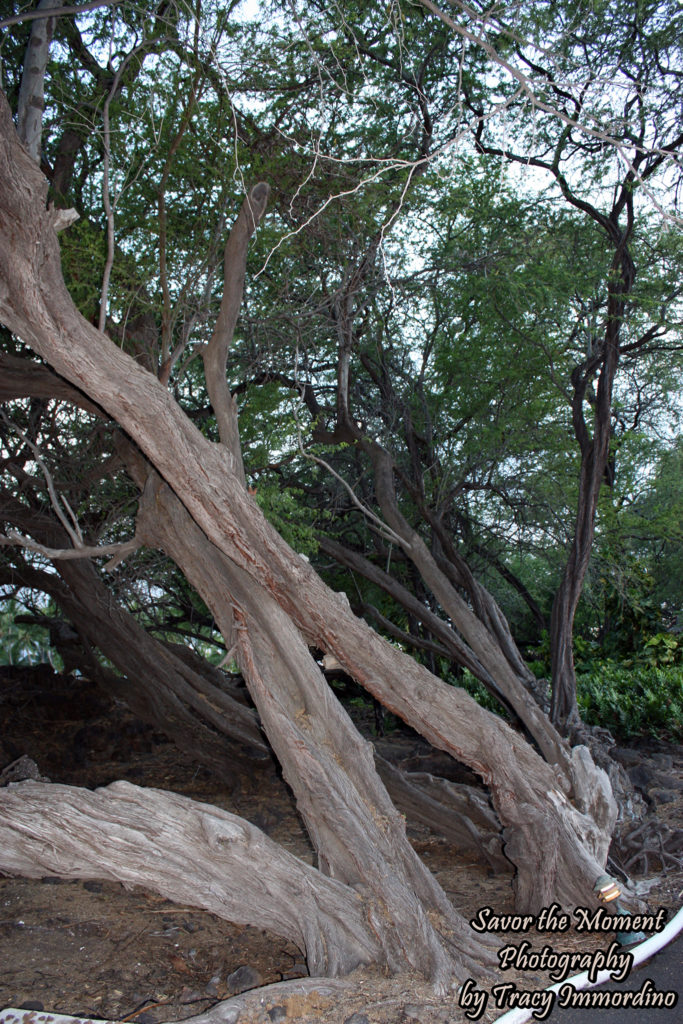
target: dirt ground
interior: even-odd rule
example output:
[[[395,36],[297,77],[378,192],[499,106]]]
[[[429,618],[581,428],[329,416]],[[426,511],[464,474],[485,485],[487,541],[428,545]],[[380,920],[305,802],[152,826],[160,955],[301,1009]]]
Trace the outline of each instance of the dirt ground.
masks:
[[[178,906],[151,892],[107,882],[67,881],[49,877],[38,881],[0,876],[0,1006],[149,1024],[192,1017],[239,992],[307,976],[303,955],[295,946],[277,935],[233,924],[191,907]],[[274,775],[254,776],[229,792],[200,766],[185,757],[160,734],[99,693],[87,680],[60,676],[45,666],[19,670],[0,670],[0,768],[27,754],[52,781],[95,788],[119,779],[173,791],[218,805],[248,819],[292,852],[312,863],[315,859],[286,786]],[[466,1021],[457,991],[449,1000],[435,999],[428,986],[416,978],[386,978],[374,971],[358,971],[347,990],[293,1000],[259,1002],[258,993],[246,998],[239,1024],[286,1020],[357,1024],[400,1024],[414,1020],[429,1024]],[[484,905],[501,914],[513,911],[511,875],[492,875],[488,868],[422,828],[407,826],[411,841],[462,914],[471,919]],[[674,826],[683,829],[683,748],[651,743],[643,764],[658,772],[658,814]],[[379,742],[385,758],[447,774],[453,762],[434,754],[413,734],[397,729]],[[607,948],[615,936],[579,935],[572,930],[561,937],[535,933],[520,937],[503,936],[506,942],[528,938],[538,951],[550,942],[557,950],[586,951]],[[677,871],[654,877],[645,897],[653,913],[662,906],[675,913],[683,898],[683,872]],[[520,989],[535,990],[550,984],[547,974],[506,972],[497,979],[476,982],[487,990],[498,981],[516,981]],[[480,1020],[492,1021],[503,1012],[490,1002]],[[372,713],[358,712],[360,727],[370,732]]]

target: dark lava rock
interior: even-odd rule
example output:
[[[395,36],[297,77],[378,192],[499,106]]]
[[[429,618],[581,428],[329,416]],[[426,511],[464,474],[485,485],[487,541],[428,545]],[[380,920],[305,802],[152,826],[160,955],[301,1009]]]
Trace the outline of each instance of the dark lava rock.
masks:
[[[274,1024],[278,1024],[287,1017],[287,1011],[285,1006],[281,1005],[276,1005],[267,1011],[267,1015]]]
[[[236,995],[263,985],[263,977],[259,972],[247,965],[242,965],[227,977],[227,989],[230,994]]]

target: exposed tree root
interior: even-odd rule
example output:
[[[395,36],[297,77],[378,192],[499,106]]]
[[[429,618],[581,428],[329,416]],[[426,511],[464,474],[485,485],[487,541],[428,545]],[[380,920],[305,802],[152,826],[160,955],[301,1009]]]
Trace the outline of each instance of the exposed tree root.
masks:
[[[610,856],[619,868],[628,874],[648,874],[658,871],[666,873],[668,869],[683,870],[683,830],[670,828],[665,822],[653,815],[648,815],[613,843]]]

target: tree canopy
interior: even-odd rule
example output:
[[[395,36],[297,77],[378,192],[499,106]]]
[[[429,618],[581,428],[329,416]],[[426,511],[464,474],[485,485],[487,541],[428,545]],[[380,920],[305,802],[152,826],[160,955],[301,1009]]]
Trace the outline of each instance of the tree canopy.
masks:
[[[584,745],[609,773],[618,800],[620,776],[579,717],[575,652],[628,660],[673,626],[681,611],[680,546],[681,224],[679,214],[683,13],[667,1],[521,3],[510,9],[476,2],[367,4],[163,2],[148,7],[124,1],[57,17],[27,20],[17,4],[0,24],[1,83],[24,149],[14,143],[5,117],[4,255],[0,278],[1,595],[13,618],[47,630],[71,668],[54,623],[70,618],[81,644],[72,666],[115,688],[222,772],[228,740],[242,759],[266,760],[274,750],[294,790],[325,873],[347,885],[364,884],[425,940],[418,967],[446,984],[446,931],[462,928],[404,846],[381,782],[368,784],[376,812],[392,823],[375,841],[381,856],[394,857],[407,891],[389,891],[346,801],[348,843],[337,841],[342,810],[322,811],[336,769],[301,763],[300,715],[317,722],[308,751],[326,746],[319,661],[327,653],[389,710],[479,772],[490,789],[517,875],[518,903],[577,898],[606,852],[616,818],[608,786]],[[564,852],[543,892],[531,892],[542,820]],[[346,937],[336,954],[311,953],[320,972],[348,970],[354,959],[380,956],[367,935],[358,948]],[[434,933],[405,894],[411,888],[449,923]],[[378,943],[392,968],[407,958],[384,933]],[[360,746],[354,777],[374,772]],[[247,681],[255,712],[234,683],[239,671]],[[335,717],[340,736],[356,751],[351,728]],[[542,802],[557,785],[562,813]],[[135,686],[135,657],[146,667],[146,683]],[[483,711],[460,689],[464,684],[487,706]]]

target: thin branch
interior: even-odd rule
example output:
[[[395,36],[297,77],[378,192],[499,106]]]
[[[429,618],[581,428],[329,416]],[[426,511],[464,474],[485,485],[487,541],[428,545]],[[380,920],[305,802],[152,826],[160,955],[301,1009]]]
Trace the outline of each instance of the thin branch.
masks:
[[[111,571],[126,557],[141,547],[143,542],[135,536],[128,541],[109,544],[92,546],[83,544],[70,548],[52,548],[41,544],[11,528],[6,534],[0,534],[0,547],[21,547],[42,555],[52,561],[111,556],[110,560],[105,566],[106,571]]]
[[[301,427],[295,411],[299,451],[304,458],[322,467],[334,477],[347,491],[354,505],[362,512],[363,516],[371,522],[378,530],[381,537],[391,543],[400,544],[402,539],[380,518],[359,499],[352,488],[342,476],[338,474],[327,461],[305,450],[303,443]]]
[[[76,6],[65,6],[48,10],[38,10],[23,12],[0,20],[0,29],[24,22],[37,20],[43,18],[67,15],[75,15],[105,6],[116,6],[121,0],[89,0],[89,2]]]
[[[532,107],[560,120],[570,129],[575,129],[585,136],[610,146],[624,162],[632,180],[637,183],[660,214],[676,223],[680,223],[682,219],[664,210],[650,189],[644,183],[654,168],[664,159],[676,159],[676,150],[681,142],[677,138],[673,146],[645,147],[641,141],[633,140],[636,156],[632,159],[622,141],[599,127],[582,124],[559,106],[545,101],[539,97],[528,75],[502,56],[484,35],[473,32],[457,22],[430,0],[417,0],[422,5],[464,40],[482,49],[491,60],[514,79]],[[650,166],[647,173],[640,173],[637,167],[643,156],[648,157],[658,156],[659,160]],[[463,4],[457,4],[471,17],[480,22],[482,18]]]
[[[65,498],[61,502],[56,490],[52,476],[41,456],[40,450],[17,425],[7,415],[4,410],[0,410],[0,416],[10,429],[14,431],[25,445],[30,449],[36,462],[40,468],[45,478],[52,506],[55,512],[75,547],[83,545],[83,537],[74,514]],[[66,516],[62,507],[62,502],[66,507],[70,520]]]
[[[118,197],[112,206],[110,194],[109,179],[111,156],[110,145],[111,137],[109,113],[111,102],[118,90],[123,73],[134,56],[149,43],[145,40],[128,53],[119,66],[115,75],[103,106],[103,142],[104,150],[103,173],[103,202],[107,223],[107,256],[102,281],[98,329],[104,333],[106,325],[107,300],[110,278],[114,260],[115,244],[114,221],[114,210]]]

